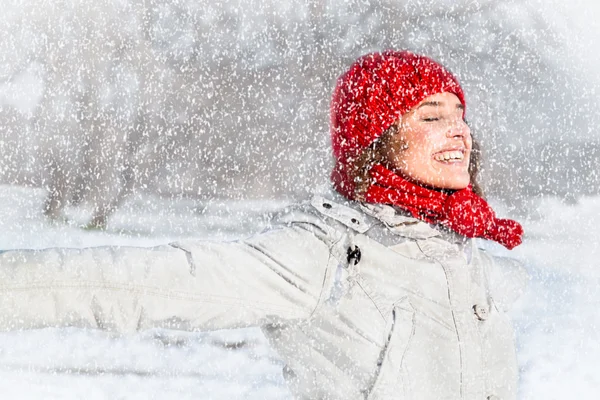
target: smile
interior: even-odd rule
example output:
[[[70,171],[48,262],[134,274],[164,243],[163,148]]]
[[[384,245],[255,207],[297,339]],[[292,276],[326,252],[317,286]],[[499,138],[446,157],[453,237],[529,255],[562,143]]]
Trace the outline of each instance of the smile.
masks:
[[[448,150],[450,151],[445,151],[437,153],[433,155],[434,160],[442,162],[446,162],[461,161],[464,159],[464,151],[460,150]]]

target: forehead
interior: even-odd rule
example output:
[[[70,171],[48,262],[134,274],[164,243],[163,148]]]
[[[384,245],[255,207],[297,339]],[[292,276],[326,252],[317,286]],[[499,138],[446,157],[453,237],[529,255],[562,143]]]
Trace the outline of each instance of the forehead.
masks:
[[[427,97],[420,102],[414,109],[418,109],[428,107],[442,107],[463,108],[463,106],[459,99],[455,94],[447,92],[439,93]]]

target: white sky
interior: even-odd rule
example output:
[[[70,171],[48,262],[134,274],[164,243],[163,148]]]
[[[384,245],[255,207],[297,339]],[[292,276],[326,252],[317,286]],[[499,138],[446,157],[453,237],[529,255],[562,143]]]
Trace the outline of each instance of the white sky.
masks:
[[[598,17],[600,13],[600,1],[596,0],[533,0],[532,3],[537,3],[546,15],[563,33],[565,42],[571,50],[568,55],[561,55],[564,61],[575,64],[574,68],[580,67],[594,82],[600,82],[600,76],[598,72],[600,68],[600,21]]]

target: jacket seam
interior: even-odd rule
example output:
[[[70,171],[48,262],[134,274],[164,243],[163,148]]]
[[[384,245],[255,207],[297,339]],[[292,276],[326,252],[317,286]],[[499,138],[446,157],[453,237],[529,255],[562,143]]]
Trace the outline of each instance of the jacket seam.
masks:
[[[329,246],[328,247],[329,254],[327,263],[324,274],[320,292],[317,301],[316,305],[310,313],[308,318],[311,319],[318,312],[325,301],[325,292],[329,285],[332,275],[331,271],[332,267],[332,258],[337,262],[341,263],[342,261],[337,259],[334,255],[334,248],[340,244],[343,240],[343,236],[338,239]]]
[[[193,259],[192,253],[188,250],[175,243],[169,243],[168,245],[173,248],[183,251],[185,253],[189,266],[190,275],[196,277],[196,269],[197,271],[196,265]]]
[[[372,292],[368,286],[363,282],[359,279],[358,278],[355,282],[367,296],[377,310],[384,321],[387,321],[386,317],[382,311],[379,307],[378,302],[376,302],[371,293]]]
[[[96,289],[114,292],[131,292],[141,295],[148,295],[162,298],[189,301],[195,303],[204,303],[231,306],[239,306],[250,309],[254,308],[265,311],[282,312],[292,312],[301,314],[305,311],[299,307],[283,307],[267,303],[253,301],[249,303],[238,298],[214,295],[199,294],[195,294],[178,291],[179,292],[166,292],[155,288],[137,285],[133,286],[124,284],[116,284],[108,285],[105,283],[98,283],[86,281],[79,281],[75,284],[71,284],[54,282],[50,285],[46,284],[31,284],[27,286],[15,287],[0,287],[0,292],[23,292],[44,289],[54,291],[60,290],[85,289]]]
[[[444,263],[437,258],[430,255],[422,249],[421,243],[417,241],[418,248],[427,258],[437,263],[442,269],[444,273],[447,285],[447,295],[455,331],[458,343],[460,369],[460,397],[464,398],[465,395],[464,390],[464,370],[465,366],[464,353],[464,344],[462,338],[461,332],[460,332],[456,315],[455,308],[453,305],[453,286],[449,277],[447,269]]]
[[[270,267],[266,262],[262,264],[271,271],[277,276],[288,284],[296,289],[300,290],[302,292],[307,292],[300,285],[296,284],[293,280],[286,277],[285,275]],[[253,250],[257,252],[263,256],[268,260],[273,262],[279,265],[283,264],[264,251],[258,246],[254,244],[248,243],[244,243],[244,245]]]

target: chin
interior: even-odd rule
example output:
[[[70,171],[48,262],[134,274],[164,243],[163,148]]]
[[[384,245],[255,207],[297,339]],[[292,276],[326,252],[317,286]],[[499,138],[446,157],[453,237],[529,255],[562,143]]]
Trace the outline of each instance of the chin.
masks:
[[[460,180],[462,181],[452,183],[450,186],[452,186],[452,189],[458,190],[466,188],[470,183],[470,179],[466,179],[468,180]]]
[[[427,183],[424,184],[437,189],[444,190],[453,190],[453,191],[465,189],[470,183],[470,179],[455,179],[453,180],[445,180]]]
[[[467,182],[458,182],[445,185],[441,188],[443,189],[454,190],[461,190],[466,188],[470,183],[470,181],[465,181]]]
[[[414,183],[427,187],[439,190],[450,190],[454,191],[466,188],[470,183],[470,175],[467,173],[463,174],[462,172],[459,174],[454,173],[443,175],[445,174],[434,173],[418,176],[410,176],[407,174],[403,176]]]

